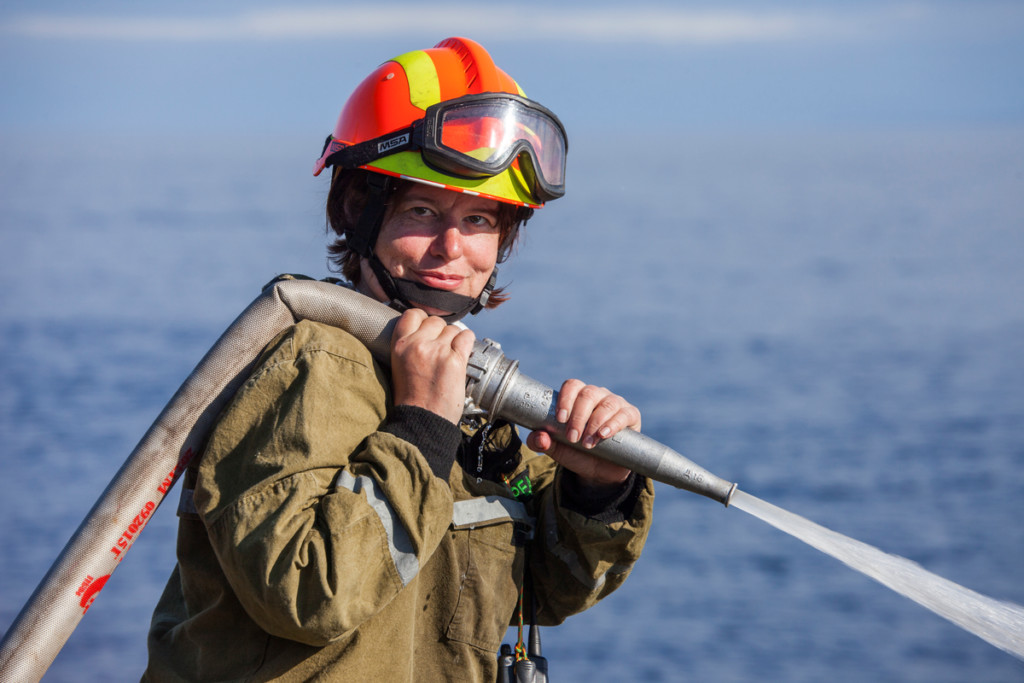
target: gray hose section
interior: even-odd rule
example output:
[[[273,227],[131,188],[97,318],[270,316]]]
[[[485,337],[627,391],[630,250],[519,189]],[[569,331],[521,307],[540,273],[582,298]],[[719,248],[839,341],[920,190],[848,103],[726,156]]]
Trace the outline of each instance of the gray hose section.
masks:
[[[394,311],[373,300],[338,285],[306,280],[283,280],[268,288],[233,322],[187,378],[134,449],[57,558],[0,643],[0,682],[40,681],[101,588],[203,442],[214,421],[248,375],[259,353],[274,337],[302,318],[342,327],[368,345],[374,354],[387,359]]]

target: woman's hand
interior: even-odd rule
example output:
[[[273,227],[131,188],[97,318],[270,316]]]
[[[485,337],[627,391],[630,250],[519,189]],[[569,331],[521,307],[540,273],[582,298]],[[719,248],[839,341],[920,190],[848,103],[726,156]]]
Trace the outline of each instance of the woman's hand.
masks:
[[[414,308],[405,311],[397,322],[392,338],[391,355],[394,404],[418,406],[435,413],[458,425],[462,416],[466,391],[466,377],[468,360],[472,352],[475,339],[473,332],[459,326],[447,324],[444,320]]]
[[[620,396],[605,388],[585,384],[579,380],[571,379],[564,382],[559,392],[556,410],[556,421],[564,425],[567,440],[586,449],[593,448],[597,443],[614,435],[626,427],[640,431],[641,417],[639,410]],[[537,430],[528,435],[527,444],[533,450],[545,453],[564,466],[577,474],[585,484],[596,487],[605,487],[621,484],[629,475],[629,470],[608,461],[556,442],[547,431]]]

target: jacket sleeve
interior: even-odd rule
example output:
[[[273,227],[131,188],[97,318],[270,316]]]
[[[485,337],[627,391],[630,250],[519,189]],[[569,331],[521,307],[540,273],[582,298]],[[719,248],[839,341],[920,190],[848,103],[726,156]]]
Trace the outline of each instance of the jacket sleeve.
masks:
[[[630,477],[628,489],[607,504],[581,513],[579,500],[569,500],[569,493],[574,490],[573,474],[557,466],[547,456],[537,456],[529,461],[530,475],[540,493],[537,499],[537,526],[529,559],[530,578],[537,601],[538,624],[557,625],[569,616],[587,609],[622,585],[639,557],[652,523],[654,490],[653,482],[636,474]]]
[[[221,417],[200,463],[194,500],[224,574],[250,617],[270,634],[319,647],[348,633],[382,609],[414,576],[436,548],[452,520],[452,495],[446,480],[435,475],[435,469],[448,473],[459,440],[458,429],[437,416],[389,410],[389,383],[363,346],[341,330],[301,322],[269,346],[256,370]],[[432,443],[430,457],[412,442]]]

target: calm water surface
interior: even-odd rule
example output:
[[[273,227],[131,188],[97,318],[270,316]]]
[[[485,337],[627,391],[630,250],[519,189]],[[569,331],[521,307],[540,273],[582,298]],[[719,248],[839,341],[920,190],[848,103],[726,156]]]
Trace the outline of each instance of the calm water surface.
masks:
[[[503,309],[471,323],[479,335],[497,338],[528,374],[552,383],[573,375],[615,388],[644,410],[644,431],[755,495],[994,598],[1024,604],[1024,345],[1024,130],[681,138],[637,159],[635,146],[609,150],[604,140],[574,140],[570,194],[536,216],[516,257],[501,270],[514,298]],[[0,432],[0,630],[5,630],[83,516],[181,381],[235,315],[280,271],[324,276],[323,181],[311,179],[309,145],[282,137],[251,146],[232,141],[180,140],[155,161],[130,140],[83,140],[58,150],[6,140],[0,167]],[[687,493],[659,487],[656,523],[643,557],[626,587],[593,610],[543,634],[555,681],[1022,681],[1024,664],[758,520]],[[173,564],[175,518],[169,505],[158,513],[54,664],[46,681],[134,680],[144,667],[147,620]],[[614,159],[631,159],[638,170],[626,175],[611,166]]]

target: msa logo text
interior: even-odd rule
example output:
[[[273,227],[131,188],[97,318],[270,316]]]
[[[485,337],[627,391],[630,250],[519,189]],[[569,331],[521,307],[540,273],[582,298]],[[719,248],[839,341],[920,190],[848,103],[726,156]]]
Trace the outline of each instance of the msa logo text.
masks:
[[[407,144],[409,141],[409,133],[405,133],[388,140],[378,143],[378,153],[382,153],[399,146]]]

